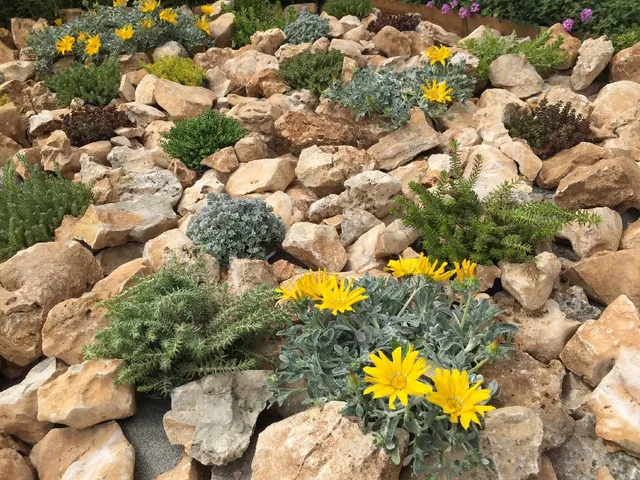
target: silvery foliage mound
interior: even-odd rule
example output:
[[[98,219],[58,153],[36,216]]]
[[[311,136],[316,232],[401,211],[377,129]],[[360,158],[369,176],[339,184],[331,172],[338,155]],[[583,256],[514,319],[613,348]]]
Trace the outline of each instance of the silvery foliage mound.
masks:
[[[207,197],[205,205],[198,216],[189,223],[187,234],[196,244],[201,246],[210,254],[216,258],[222,267],[227,267],[231,258],[252,258],[265,259],[279,249],[284,238],[285,232],[285,226],[280,217],[273,213],[272,208],[259,199],[231,199],[226,195],[218,195],[211,192]]]
[[[449,104],[430,101],[422,97],[421,85],[431,84],[434,78],[437,83],[445,82],[448,87],[454,89],[451,94],[452,100],[462,102],[472,97],[476,81],[465,74],[466,64],[463,60],[456,63],[427,65],[407,69],[401,72],[395,72],[389,68],[377,70],[370,66],[355,71],[352,81],[344,85],[337,81],[323,96],[353,112],[356,120],[361,119],[368,115],[379,115],[389,120],[395,128],[405,123],[410,119],[410,111],[412,107],[419,107],[429,116],[433,117],[443,114],[448,108]]]
[[[323,18],[318,15],[309,13],[305,8],[295,21],[286,25],[284,29],[288,42],[293,44],[312,43],[320,38],[328,36],[330,30],[328,18]]]
[[[495,321],[499,310],[485,299],[474,300],[478,284],[476,278],[463,283],[435,283],[421,275],[401,280],[367,277],[355,281],[355,285],[366,289],[367,299],[354,305],[354,311],[334,316],[329,311],[312,308],[308,300],[299,301],[297,314],[298,320],[278,334],[284,338],[280,356],[281,365],[269,380],[273,401],[284,405],[292,394],[306,394],[304,403],[318,405],[335,400],[347,402],[343,415],[361,417],[364,432],[370,427],[374,433],[376,445],[389,451],[394,461],[400,462],[400,454],[395,436],[396,428],[403,428],[412,434],[404,464],[412,463],[413,472],[461,472],[486,461],[478,451],[478,428],[473,423],[467,431],[443,417],[439,408],[420,397],[410,397],[408,408],[388,409],[388,398],[375,399],[362,393],[368,385],[364,380],[363,367],[372,365],[368,355],[382,349],[388,357],[397,346],[413,345],[432,368],[468,370],[471,384],[483,379],[476,372],[484,363],[506,357],[515,326]],[[463,460],[453,461],[444,455],[452,446],[468,452]],[[495,394],[498,385],[492,382],[485,386]],[[453,292],[447,295],[447,287]]]

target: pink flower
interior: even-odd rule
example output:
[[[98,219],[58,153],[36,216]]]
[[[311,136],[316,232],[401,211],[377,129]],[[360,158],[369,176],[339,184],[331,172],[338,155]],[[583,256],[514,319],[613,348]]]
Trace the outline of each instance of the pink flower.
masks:
[[[571,18],[566,18],[562,23],[563,28],[568,32],[571,32],[573,28],[575,23],[573,19]]]
[[[463,7],[459,9],[458,14],[460,18],[469,18],[471,15],[471,11],[470,13],[469,9]]]
[[[444,15],[446,15],[450,13],[451,9],[450,5],[446,4],[443,4],[441,8],[441,13]]]
[[[584,8],[580,14],[580,19],[582,23],[586,23],[587,22],[592,18],[593,14],[592,10],[588,8]]]
[[[456,8],[458,5],[458,1],[456,0],[451,0],[449,3],[450,7],[452,8]]]
[[[432,8],[435,6],[435,1],[433,0],[431,0],[426,3],[426,5],[427,7]]]
[[[475,2],[473,2],[470,7],[471,14],[472,13],[478,13],[480,10],[480,4]]]

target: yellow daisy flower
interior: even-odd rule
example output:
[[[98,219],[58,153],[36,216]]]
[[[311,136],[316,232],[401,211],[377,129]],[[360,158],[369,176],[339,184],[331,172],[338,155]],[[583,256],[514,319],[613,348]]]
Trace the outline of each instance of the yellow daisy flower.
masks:
[[[332,281],[329,285],[325,285],[321,287],[321,303],[316,305],[316,308],[323,310],[331,310],[333,315],[337,315],[338,312],[343,313],[347,311],[353,311],[352,305],[369,297],[362,295],[367,291],[361,287],[351,290],[353,281],[352,280],[347,284],[345,279],[342,279],[339,285],[336,280]]]
[[[445,46],[436,47],[438,46],[433,46],[427,49],[426,54],[430,61],[431,66],[432,65],[439,62],[444,66],[447,59],[451,57],[451,50]]]
[[[459,264],[458,262],[454,262],[455,271],[456,275],[456,279],[459,283],[463,283],[466,279],[476,278],[476,272],[477,264],[468,259]]]
[[[449,415],[452,423],[460,423],[464,429],[468,429],[471,422],[481,425],[478,415],[482,416],[496,407],[481,404],[489,399],[491,394],[489,389],[480,389],[481,381],[470,387],[468,376],[466,371],[437,369],[433,380],[436,390],[425,396],[428,401],[442,408],[444,414]]]
[[[208,16],[213,16],[216,11],[216,7],[213,5],[204,5],[200,6],[200,11],[201,9],[202,13]]]
[[[448,103],[452,101],[452,97],[449,95],[453,92],[453,88],[448,88],[446,82],[437,83],[436,79],[433,79],[430,85],[427,80],[424,85],[420,85],[423,92],[422,97],[428,100],[440,103]]]
[[[115,33],[120,39],[124,41],[129,40],[133,37],[134,32],[133,27],[131,24],[126,24],[128,25],[124,25],[122,28],[116,29],[115,28]]]
[[[56,40],[55,45],[56,52],[62,55],[72,51],[75,41],[74,36],[66,35]]]
[[[113,7],[124,7],[127,5],[128,1],[129,0],[113,0]]]
[[[98,54],[101,46],[101,43],[99,34],[87,37],[85,48],[85,53],[90,56]]]
[[[63,22],[62,18],[57,18],[54,20],[54,24],[59,27],[62,26]]]
[[[155,10],[159,5],[159,1],[157,0],[143,0],[141,4],[140,5],[139,10],[144,13],[147,13],[155,11]]]
[[[445,261],[438,267],[438,260],[430,261],[429,257],[425,257],[422,252],[417,260],[417,265],[415,274],[424,275],[437,282],[447,281],[455,274],[455,270],[445,271],[445,267],[449,264]]]
[[[148,30],[149,29],[151,29],[154,25],[155,24],[153,20],[149,17],[145,17],[144,19],[140,20],[139,24],[144,28]]]
[[[208,16],[203,15],[195,20],[195,24],[197,28],[198,28],[205,33],[205,34],[210,35],[211,31],[210,30],[210,23],[207,17]]]
[[[330,288],[337,284],[337,277],[334,275],[328,275],[326,269],[315,272],[311,271],[311,270],[298,279],[296,283],[303,295],[315,301],[322,299],[323,289]]]
[[[279,300],[283,300],[285,302],[292,301],[296,301],[304,298],[304,294],[300,290],[296,282],[289,282],[286,284],[281,286],[274,291],[280,295]]]
[[[405,408],[408,404],[408,396],[426,396],[434,391],[430,385],[423,383],[419,380],[427,371],[428,367],[424,359],[418,357],[419,353],[411,345],[406,356],[402,359],[402,347],[397,347],[392,353],[392,362],[388,359],[382,351],[369,355],[370,360],[374,363],[375,367],[364,367],[365,381],[374,384],[363,390],[365,395],[373,393],[373,399],[389,397],[389,409],[395,410],[395,401],[397,397]]]
[[[159,19],[167,23],[174,24],[178,23],[177,22],[177,14],[173,8],[166,8],[160,12]]]
[[[406,276],[414,275],[416,271],[418,265],[417,258],[409,258],[405,259],[401,256],[396,260],[390,260],[387,265],[384,269],[384,271],[390,272],[393,276],[398,278]]]

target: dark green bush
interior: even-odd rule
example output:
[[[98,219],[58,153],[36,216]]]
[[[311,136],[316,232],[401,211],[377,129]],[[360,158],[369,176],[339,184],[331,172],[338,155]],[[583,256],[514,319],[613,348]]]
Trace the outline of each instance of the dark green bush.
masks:
[[[223,148],[233,145],[246,135],[246,130],[237,120],[212,110],[206,110],[194,118],[177,121],[174,127],[163,134],[164,139],[161,145],[166,152],[173,157],[179,159],[190,168],[197,169],[202,169],[200,162],[208,156]]]
[[[231,258],[253,258],[264,259],[279,249],[284,239],[285,231],[285,225],[279,216],[273,213],[272,208],[259,199],[231,199],[224,195],[217,195],[212,193],[207,196],[207,202],[199,214],[189,223],[187,234],[196,244],[202,246],[206,251],[217,259],[221,266],[226,267]]]
[[[163,57],[151,64],[142,64],[145,70],[154,75],[160,78],[169,80],[183,85],[192,86],[201,86],[206,78],[206,74],[202,68],[194,64],[193,59],[187,58],[168,56],[170,57]]]
[[[4,187],[0,189],[0,261],[4,261],[23,249],[40,242],[53,241],[55,229],[59,227],[65,215],[81,216],[93,201],[90,189],[82,183],[74,183],[56,174],[49,174],[41,171],[38,165],[29,165],[24,157],[18,156],[18,160],[22,161],[27,172],[26,180],[20,183],[15,172],[15,164],[13,158],[2,169]]]
[[[75,98],[80,98],[93,105],[101,107],[107,105],[112,99],[117,98],[121,76],[116,59],[109,59],[97,66],[86,66],[78,64],[63,70],[59,73],[44,81],[44,85],[56,94],[60,105],[67,105]]]
[[[509,127],[509,133],[511,137],[520,138],[526,140],[536,155],[544,159],[564,150],[571,148],[587,139],[590,129],[588,120],[574,110],[571,103],[558,102],[550,105],[546,100],[542,100],[533,113],[527,113],[513,118]]]
[[[361,19],[371,13],[373,8],[370,0],[327,0],[323,7],[323,11],[339,19],[348,15],[353,15]]]
[[[614,46],[616,53],[622,50],[632,47],[636,44],[640,42],[640,25],[634,25],[625,31],[619,34],[611,35],[611,40]]]
[[[115,382],[123,384],[136,384],[138,391],[168,395],[173,388],[212,373],[229,372],[256,368],[255,347],[289,323],[287,309],[275,307],[275,296],[272,289],[264,286],[249,290],[237,296],[229,295],[226,284],[212,284],[207,282],[207,275],[203,268],[190,267],[174,262],[154,275],[143,279],[119,295],[102,303],[107,309],[108,326],[95,335],[96,345],[84,346],[85,359],[116,358],[126,360],[126,365]]]
[[[307,52],[302,53],[284,61],[280,65],[279,73],[283,81],[296,90],[305,89],[311,90],[314,94],[319,96],[322,92],[331,86],[333,82],[341,77],[344,55],[340,52],[332,50],[325,54],[318,54]]]
[[[522,262],[534,254],[534,247],[537,243],[552,240],[566,224],[576,221],[582,224],[597,224],[600,219],[596,215],[566,210],[550,202],[535,202],[519,203],[512,195],[518,181],[506,182],[481,200],[475,192],[474,187],[481,172],[482,159],[479,155],[474,161],[472,174],[464,177],[456,143],[451,151],[451,179],[446,172],[442,172],[437,187],[432,191],[414,182],[409,185],[419,198],[417,204],[405,197],[397,198],[405,224],[415,228],[420,232],[424,251],[432,258],[451,262],[469,259],[480,264],[492,264],[502,260],[509,262]]]
[[[96,141],[108,140],[116,135],[115,130],[122,127],[130,127],[134,126],[125,112],[116,110],[114,106],[108,106],[103,109],[95,107],[84,106],[81,108],[73,111],[69,114],[63,115],[59,121],[54,122],[53,130],[63,130],[67,135],[72,145],[76,147],[80,147]]]
[[[377,33],[386,26],[391,26],[400,31],[412,31],[416,29],[420,22],[421,18],[419,14],[402,14],[398,15],[382,14],[367,26],[368,32]]]
[[[285,25],[294,21],[297,16],[295,10],[291,9],[284,11],[280,2],[271,3],[267,0],[238,0],[234,2],[232,10],[235,16],[234,25],[234,30],[232,36],[232,44],[234,48],[242,47],[251,43],[250,37],[257,31],[265,31],[269,29],[276,28],[284,29]]]

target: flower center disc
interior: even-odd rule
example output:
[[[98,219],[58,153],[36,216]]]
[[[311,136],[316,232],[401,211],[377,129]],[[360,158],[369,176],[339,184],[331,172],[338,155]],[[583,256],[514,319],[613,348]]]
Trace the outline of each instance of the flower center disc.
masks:
[[[458,412],[462,410],[464,406],[462,402],[456,397],[448,397],[446,401],[446,403],[447,407],[453,411]]]
[[[404,376],[400,375],[395,375],[391,380],[391,386],[396,390],[401,390],[405,388],[407,384],[406,379]]]

